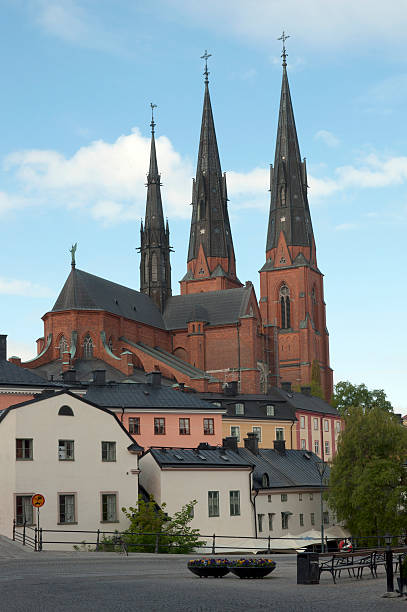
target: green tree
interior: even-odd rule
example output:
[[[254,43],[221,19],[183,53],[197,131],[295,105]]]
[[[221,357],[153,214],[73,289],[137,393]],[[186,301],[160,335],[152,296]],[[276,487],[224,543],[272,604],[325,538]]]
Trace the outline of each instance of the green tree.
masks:
[[[199,539],[200,535],[198,529],[194,529],[189,525],[193,517],[194,506],[198,503],[194,500],[182,507],[180,511],[176,512],[172,518],[165,513],[166,504],[162,503],[160,508],[156,503],[152,495],[146,502],[140,494],[136,507],[122,508],[123,512],[130,521],[130,525],[124,536],[130,550],[138,552],[154,552],[158,546],[158,552],[181,553],[187,553],[202,545]]]
[[[365,384],[355,385],[347,381],[340,381],[335,386],[334,394],[331,402],[334,407],[337,408],[341,416],[345,416],[351,407],[360,407],[366,412],[374,408],[378,408],[387,412],[393,412],[393,408],[390,402],[388,401],[384,390],[380,389],[369,391]]]
[[[339,521],[343,521],[353,535],[370,536],[383,535],[387,532],[393,534],[403,533],[407,526],[407,517],[405,506],[407,483],[405,460],[407,453],[407,430],[392,413],[375,406],[366,411],[361,407],[349,408],[345,416],[345,430],[340,434],[338,450],[331,467],[329,489],[327,496],[328,504],[334,511]]]
[[[311,395],[323,399],[325,399],[324,393],[322,389],[321,380],[321,375],[320,366],[317,360],[315,358],[312,363],[311,374]]]

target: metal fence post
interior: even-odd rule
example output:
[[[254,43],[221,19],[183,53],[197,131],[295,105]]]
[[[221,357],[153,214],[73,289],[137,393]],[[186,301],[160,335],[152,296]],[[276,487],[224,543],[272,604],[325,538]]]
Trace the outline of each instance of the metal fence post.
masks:
[[[37,527],[35,527],[34,532],[34,551],[38,551],[38,531]]]
[[[393,563],[393,552],[391,547],[391,543],[392,539],[390,535],[385,535],[386,547],[386,551],[385,555],[386,563],[387,588],[387,592],[394,592],[394,586]]]
[[[39,530],[39,551],[42,551],[43,547],[43,530],[41,527]]]
[[[98,528],[97,533],[96,549],[97,553],[99,551],[100,539],[100,528],[99,530]]]
[[[14,518],[13,520],[13,541],[15,541],[16,526],[16,522]]]
[[[153,552],[158,553],[159,551],[159,542],[160,534],[158,533],[156,534],[155,543],[155,551]]]
[[[23,528],[23,545],[27,544],[26,543],[26,521],[24,521]]]
[[[216,538],[215,534],[213,534],[212,541],[212,554],[215,554],[215,544]]]
[[[269,553],[271,553],[271,548],[270,546],[271,542],[271,538],[269,534],[268,539],[268,546],[267,553],[271,554]]]

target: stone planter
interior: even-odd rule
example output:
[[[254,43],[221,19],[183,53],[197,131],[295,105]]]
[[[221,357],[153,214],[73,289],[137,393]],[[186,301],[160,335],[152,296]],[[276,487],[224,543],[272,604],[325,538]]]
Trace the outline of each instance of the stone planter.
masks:
[[[188,562],[187,566],[190,571],[201,578],[209,578],[207,577],[221,578],[226,575],[230,571],[228,565],[228,559],[199,559],[197,560],[192,560]]]
[[[232,573],[242,579],[250,579],[248,578],[258,579],[263,578],[272,572],[276,568],[276,563],[269,559],[241,559],[239,560],[230,562],[228,567]]]

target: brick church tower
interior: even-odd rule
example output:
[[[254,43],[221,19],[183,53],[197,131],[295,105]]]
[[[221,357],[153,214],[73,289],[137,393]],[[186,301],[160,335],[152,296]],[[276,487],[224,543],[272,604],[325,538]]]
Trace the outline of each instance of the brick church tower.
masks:
[[[151,104],[152,110],[151,133],[151,146],[149,171],[147,177],[147,195],[145,219],[145,223],[141,225],[141,245],[139,250],[141,254],[140,271],[140,291],[150,296],[162,313],[164,310],[166,301],[172,295],[171,284],[171,276],[169,234],[168,220],[165,227],[162,207],[160,175],[158,171],[155,142],[155,125],[153,113],[155,105]]]
[[[266,262],[260,271],[260,308],[264,326],[275,325],[278,331],[279,370],[276,374],[281,381],[291,381],[293,385],[309,385],[311,381],[311,371],[314,360],[319,363],[321,375],[321,385],[327,400],[331,398],[333,387],[333,373],[329,363],[329,336],[327,332],[323,286],[323,276],[317,266],[316,249],[307,195],[307,175],[305,159],[301,160],[287,73],[286,52],[283,46],[283,74],[274,166],[270,170],[270,185],[271,197],[266,252]]]
[[[181,288],[181,294],[187,294],[235,288],[243,286],[236,275],[236,264],[228,212],[227,201],[226,175],[222,174],[209,91],[207,65],[205,65],[205,89],[196,178],[193,182],[192,201],[192,214],[187,265],[187,273],[180,282]],[[205,53],[204,57],[205,61],[210,56]]]

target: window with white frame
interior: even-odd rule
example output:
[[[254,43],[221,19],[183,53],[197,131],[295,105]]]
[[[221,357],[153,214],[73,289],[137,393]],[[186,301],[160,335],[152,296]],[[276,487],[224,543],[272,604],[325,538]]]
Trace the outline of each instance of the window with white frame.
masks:
[[[59,461],[74,461],[74,440],[58,440],[58,457]]]
[[[275,513],[268,513],[268,525],[269,531],[273,531],[273,518]]]
[[[266,412],[267,416],[275,416],[275,406],[273,405],[267,405],[266,408]]]
[[[231,436],[236,438],[239,443],[240,441],[240,426],[231,426],[230,431]]]
[[[264,514],[259,514],[257,515],[258,521],[258,530],[259,532],[263,532],[263,526]]]
[[[330,443],[329,441],[325,441],[325,454],[328,455],[330,454]]]
[[[299,501],[302,501],[303,499],[303,497],[302,493],[299,493]]]
[[[253,426],[252,429],[253,433],[255,433],[259,442],[263,441],[262,440],[262,428],[258,426]]]
[[[300,416],[300,427],[301,429],[305,429],[305,416]]]
[[[301,448],[302,450],[306,450],[306,441],[305,439],[301,439]]]
[[[310,493],[309,497],[310,501],[313,501],[313,493]]]
[[[284,440],[284,428],[280,427],[282,428],[277,427],[275,431],[276,433],[276,440]]]
[[[328,432],[329,430],[329,422],[328,420],[324,420],[324,431]]]
[[[282,493],[281,496],[281,502],[287,502],[287,493]]]
[[[319,440],[315,440],[314,443],[314,453],[318,455],[319,453]]]
[[[204,435],[214,435],[214,419],[212,418],[204,418],[203,421],[203,431]]]
[[[339,421],[338,420],[335,424],[336,429],[336,433],[340,433],[341,431],[341,422]]]
[[[229,491],[230,501],[230,515],[233,516],[239,516],[240,514],[240,492],[239,490]]]
[[[235,406],[235,414],[238,415],[244,415],[244,404],[242,403],[236,403]]]
[[[314,430],[318,430],[319,428],[319,422],[318,418],[313,418],[313,426]]]
[[[116,442],[110,441],[102,441],[101,446],[102,444],[102,461],[107,462],[112,462],[116,461]]]
[[[75,494],[58,494],[59,520],[59,524],[71,524],[76,522],[75,515]]]
[[[16,460],[33,460],[33,439],[16,439]]]
[[[15,505],[16,509],[15,511],[16,525],[20,526],[25,524],[28,525],[32,525],[34,521],[33,516],[32,495],[16,495],[15,501]]]
[[[292,514],[288,512],[282,512],[281,515],[281,526],[284,530],[288,529],[288,526],[289,516]]]
[[[315,515],[316,514],[312,513],[310,515],[310,521],[312,526],[316,525],[315,524]]]
[[[219,491],[208,491],[208,516],[211,517],[218,517],[220,512],[219,505]]]
[[[180,418],[179,421],[179,434],[182,435],[190,435],[190,419],[188,418]]]
[[[105,493],[101,495],[102,501],[102,522],[117,522],[117,493]]]

